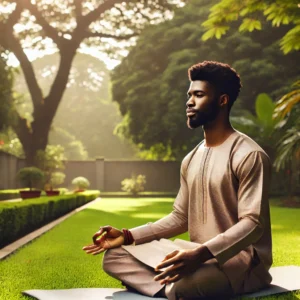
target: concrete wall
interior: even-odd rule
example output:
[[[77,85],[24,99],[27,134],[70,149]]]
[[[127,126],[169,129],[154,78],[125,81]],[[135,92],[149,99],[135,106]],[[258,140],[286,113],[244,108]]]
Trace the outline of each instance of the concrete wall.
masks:
[[[73,178],[80,176],[86,177],[90,181],[91,185],[90,188],[108,192],[121,191],[121,181],[125,178],[129,178],[133,174],[137,175],[139,174],[146,175],[146,182],[145,191],[151,191],[178,192],[180,177],[180,162],[141,161],[111,160],[106,160],[103,158],[99,158],[99,159],[87,161],[67,161],[65,164],[65,170],[63,171],[66,175],[64,186],[71,188],[71,183]],[[20,187],[16,175],[19,169],[25,165],[24,161],[6,153],[0,152],[0,189],[12,189]]]
[[[111,192],[121,191],[121,181],[125,178],[129,178],[133,174],[137,175],[141,174],[146,176],[146,183],[145,190],[157,192],[177,192],[179,188],[180,176],[180,162],[143,161],[115,160],[105,160],[104,158],[87,161],[66,161],[64,173],[67,175],[63,186],[72,188],[71,183],[74,178],[80,176],[86,177],[91,183],[90,189],[99,189],[100,191]],[[6,153],[0,151],[0,189],[10,189],[19,188],[20,185],[16,177],[17,171],[25,165],[24,161]],[[272,178],[271,195],[282,195],[286,193],[288,182],[288,178],[283,172],[277,173],[273,170]],[[298,177],[298,184],[296,188],[297,193],[300,194],[300,181]]]
[[[18,188],[19,184],[16,178],[17,171],[25,165],[23,160],[21,160],[16,157],[1,151],[0,152],[0,189],[11,189]]]

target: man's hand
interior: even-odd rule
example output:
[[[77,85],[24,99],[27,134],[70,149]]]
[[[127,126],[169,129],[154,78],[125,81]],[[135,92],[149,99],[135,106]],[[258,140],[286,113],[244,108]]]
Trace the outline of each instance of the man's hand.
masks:
[[[201,245],[201,246],[195,249],[178,250],[174,251],[166,256],[164,260],[155,268],[155,271],[159,271],[163,268],[167,268],[161,273],[153,278],[156,281],[160,281],[161,284],[168,284],[179,280],[188,274],[193,272],[198,269],[200,265],[213,257],[213,256],[206,246]]]
[[[87,254],[91,254],[96,255],[108,249],[115,248],[116,248],[124,244],[124,239],[123,232],[111,226],[102,226],[93,236],[93,244],[83,247],[83,249]]]

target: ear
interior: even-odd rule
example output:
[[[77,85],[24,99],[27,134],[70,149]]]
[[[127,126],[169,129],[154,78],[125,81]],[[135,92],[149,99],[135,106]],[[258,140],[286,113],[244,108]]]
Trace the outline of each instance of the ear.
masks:
[[[229,96],[226,94],[224,94],[220,96],[219,101],[221,107],[226,107],[224,106],[229,104]]]

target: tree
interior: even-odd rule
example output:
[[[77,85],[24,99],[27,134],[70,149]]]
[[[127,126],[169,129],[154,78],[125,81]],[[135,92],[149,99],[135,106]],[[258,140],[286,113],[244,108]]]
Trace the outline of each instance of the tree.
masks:
[[[13,83],[13,74],[11,69],[7,67],[6,61],[3,56],[3,52],[0,47],[0,131],[4,129],[5,127],[9,126],[11,122],[10,117],[13,107],[12,102],[13,104],[13,93],[12,89]]]
[[[300,50],[300,17],[299,0],[274,0],[276,1],[260,0],[239,1],[233,0],[221,0],[211,8],[211,12],[207,21],[202,24],[207,30],[203,35],[201,39],[206,40],[215,37],[219,39],[229,30],[231,22],[236,21],[240,18],[243,20],[239,27],[240,32],[259,30],[263,28],[262,17],[271,22],[273,26],[278,27],[284,25],[289,25],[289,30],[285,32],[280,42],[281,49],[286,54],[294,50]]]
[[[300,81],[297,81],[293,86],[293,90],[282,97],[276,104],[275,111],[273,115],[274,120],[279,121],[280,126],[277,130],[284,133],[277,143],[277,150],[276,157],[274,164],[277,172],[283,169],[286,173],[288,178],[287,188],[288,186],[288,197],[287,202],[293,202],[293,197],[297,192],[297,184],[299,187],[299,179],[300,173],[299,169],[300,159],[300,121],[299,116],[300,112],[300,108],[299,104],[300,100]]]
[[[276,105],[273,118],[274,116],[275,120],[277,118],[281,119],[285,118],[288,114],[290,114],[292,109],[297,105],[299,105],[300,101],[300,80],[299,80],[293,84],[294,90],[288,93],[279,99]]]
[[[220,41],[214,39],[204,42],[199,37],[204,33],[204,29],[198,24],[206,19],[209,12],[209,8],[215,3],[211,1],[192,0],[182,9],[177,11],[173,19],[165,23],[149,27],[142,33],[136,46],[132,48],[129,54],[112,73],[112,85],[113,99],[118,103],[124,119],[117,129],[120,134],[132,139],[140,148],[144,157],[154,159],[181,159],[185,153],[200,141],[202,133],[201,128],[198,135],[194,133],[186,127],[185,105],[188,86],[187,69],[194,63],[205,60],[216,60],[228,63],[238,70],[241,76],[243,85],[242,91],[237,102],[233,105],[232,114],[238,117],[245,109],[255,114],[255,99],[259,93],[268,93],[272,99],[276,99],[283,93],[288,91],[290,83],[296,79],[300,71],[300,66],[295,66],[295,61],[300,59],[299,53],[291,53],[287,55],[283,55],[276,45],[282,31],[269,26],[267,30],[240,35],[237,31],[238,24],[234,24],[227,36]]]
[[[98,1],[72,0],[63,1],[29,0],[16,1],[10,0],[5,0],[1,2],[0,33],[0,45],[15,55],[19,62],[24,75],[33,105],[32,123],[16,114],[18,123],[15,130],[23,146],[28,165],[33,163],[37,150],[44,150],[48,142],[48,132],[66,87],[73,60],[78,49],[84,45],[97,46],[101,49],[110,51],[112,45],[119,41],[127,41],[136,36],[148,22],[155,23],[169,17],[176,1],[158,0],[149,1],[109,0]],[[44,95],[40,87],[33,67],[27,55],[25,50],[32,49],[40,50],[44,48],[58,50],[60,55],[60,63],[54,80],[48,93]],[[116,55],[120,53],[115,47]]]
[[[254,139],[267,153],[273,162],[275,155],[275,151],[274,144],[276,144],[281,133],[276,130],[279,120],[277,119],[273,119],[273,115],[275,108],[275,104],[267,94],[263,93],[257,96],[255,103],[255,115],[254,115],[248,111],[243,111],[242,115],[231,117],[231,122],[234,127],[238,130],[248,135]]]
[[[213,6],[207,21],[202,24],[207,30],[202,37],[204,41],[215,37],[219,39],[229,30],[229,24],[241,18],[242,22],[239,27],[239,31],[243,32],[246,31],[262,30],[262,15],[275,26],[280,28],[287,27],[288,31],[284,33],[280,41],[281,50],[286,54],[292,51],[300,51],[300,8],[299,1],[295,0],[288,0],[284,1],[276,0],[271,2],[266,0],[262,1],[253,0],[245,1],[222,0]],[[291,200],[294,192],[295,183],[299,178],[299,163],[300,159],[299,154],[300,141],[299,128],[299,121],[295,121],[292,116],[299,115],[300,90],[296,89],[280,97],[277,103],[273,116],[274,120],[283,120],[279,124],[279,132],[285,132],[277,144],[277,156],[274,163],[277,171],[288,168],[287,173],[289,178],[288,187],[288,192],[289,200]],[[299,86],[299,74],[296,82],[294,83],[295,87]],[[288,119],[293,120],[288,123]]]
[[[111,101],[109,72],[103,62],[89,54],[77,53],[74,59],[70,73],[68,84],[55,116],[53,120],[49,135],[49,144],[55,145],[59,144],[65,147],[65,155],[67,159],[80,159],[92,158],[101,156],[112,159],[119,158],[130,158],[134,157],[134,149],[127,141],[123,141],[113,133],[115,127],[122,119],[116,104]],[[32,62],[43,93],[47,94],[50,88],[49,83],[53,81],[57,69],[59,64],[59,54],[46,55]],[[20,115],[27,119],[31,118],[33,108],[29,93],[26,89],[25,77],[21,74],[15,77],[15,82],[14,89],[24,97],[16,106]],[[86,151],[81,151],[83,144]]]

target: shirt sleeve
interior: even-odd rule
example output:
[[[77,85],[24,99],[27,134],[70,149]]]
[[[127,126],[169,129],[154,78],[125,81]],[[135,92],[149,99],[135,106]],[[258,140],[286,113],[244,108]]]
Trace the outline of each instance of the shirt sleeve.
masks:
[[[221,234],[204,243],[204,244],[211,252],[221,265],[244,249],[257,241],[263,234],[266,224],[266,218],[269,214],[269,208],[268,195],[271,172],[271,164],[267,155],[260,151],[255,151],[250,153],[241,161],[236,170],[236,174],[239,181],[238,198],[238,222],[233,226]]]
[[[181,166],[180,179],[180,188],[176,198],[173,206],[173,210],[170,214],[159,220],[153,223],[148,223],[144,225],[130,229],[134,239],[136,245],[152,241],[153,240],[158,240],[162,238],[170,238],[185,232],[188,230],[188,190],[187,183],[185,177],[184,164],[183,162]]]

